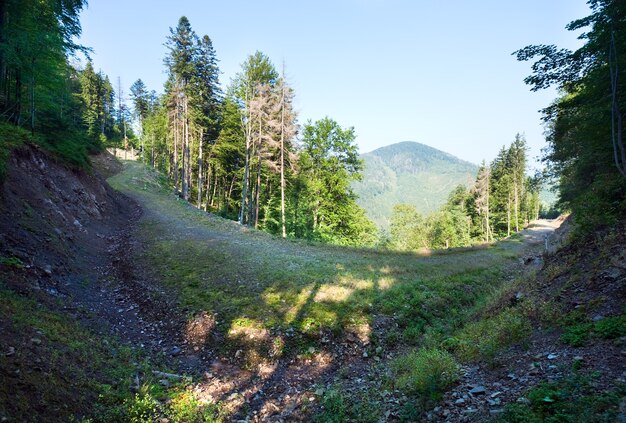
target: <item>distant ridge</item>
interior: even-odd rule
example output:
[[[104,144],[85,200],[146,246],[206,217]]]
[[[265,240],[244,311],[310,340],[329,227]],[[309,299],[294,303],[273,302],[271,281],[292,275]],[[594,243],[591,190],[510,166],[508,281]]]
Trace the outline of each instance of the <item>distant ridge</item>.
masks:
[[[426,214],[437,210],[444,204],[451,190],[459,184],[471,185],[477,173],[478,166],[435,148],[414,141],[403,141],[360,155],[365,162],[365,168],[362,181],[355,182],[352,187],[354,191],[359,197],[358,204],[366,210],[368,216],[381,228],[388,228],[394,204],[414,204],[419,212]]]

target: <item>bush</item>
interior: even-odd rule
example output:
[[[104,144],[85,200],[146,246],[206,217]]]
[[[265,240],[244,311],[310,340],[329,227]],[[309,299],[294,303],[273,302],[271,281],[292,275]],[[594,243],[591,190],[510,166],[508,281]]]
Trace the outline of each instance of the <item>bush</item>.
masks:
[[[458,366],[453,356],[447,352],[436,348],[430,349],[422,349],[410,353],[395,360],[392,365],[396,387],[410,394],[419,394],[428,396],[431,399],[437,399],[444,390],[457,380],[459,371]]]
[[[619,315],[621,316],[608,317],[596,323],[595,327],[595,331],[599,337],[607,339],[615,339],[626,335],[626,315]]]
[[[446,341],[447,346],[454,351],[461,361],[466,361],[482,359],[492,360],[499,351],[508,346],[521,341],[529,335],[531,330],[530,322],[524,316],[521,311],[513,309],[506,309],[497,315],[475,322],[467,324],[455,337]]]
[[[580,323],[566,328],[560,339],[564,343],[568,344],[574,347],[579,347],[584,345],[589,337],[593,329],[593,325],[590,323]]]

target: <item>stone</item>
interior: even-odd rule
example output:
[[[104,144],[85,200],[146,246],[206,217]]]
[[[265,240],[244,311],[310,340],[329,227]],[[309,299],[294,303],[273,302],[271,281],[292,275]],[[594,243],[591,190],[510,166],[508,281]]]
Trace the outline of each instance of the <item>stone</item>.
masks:
[[[520,397],[515,401],[518,403],[526,405],[530,405],[531,404],[530,400],[524,397]]]
[[[558,358],[558,354],[554,354],[552,353],[547,356],[548,361],[549,360],[553,360],[557,358]]]
[[[465,399],[461,398],[457,399],[454,403],[456,405],[461,405],[465,403]]]
[[[170,355],[173,356],[179,355],[182,351],[180,347],[176,346],[173,346],[170,351]]]
[[[490,415],[496,415],[500,414],[504,412],[504,409],[500,408],[501,409],[493,409],[489,411]]]
[[[36,345],[40,345],[42,343],[41,339],[37,338],[31,338],[31,342]]]
[[[7,351],[4,355],[7,357],[9,357],[14,355],[16,351],[14,347],[12,346],[10,346]]]
[[[477,386],[470,390],[470,394],[475,395],[483,395],[487,392],[486,391],[485,387],[481,386]]]

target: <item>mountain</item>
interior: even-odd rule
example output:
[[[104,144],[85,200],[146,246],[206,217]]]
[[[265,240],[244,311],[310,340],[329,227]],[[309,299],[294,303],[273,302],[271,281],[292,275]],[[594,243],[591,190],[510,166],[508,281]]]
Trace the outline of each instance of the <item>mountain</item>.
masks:
[[[405,141],[377,149],[360,156],[366,162],[362,180],[353,183],[352,188],[358,196],[358,204],[365,209],[369,218],[382,228],[388,228],[394,204],[411,204],[416,206],[418,211],[425,214],[435,211],[444,204],[451,190],[460,183],[469,186],[474,180],[479,167],[439,150],[417,142]]]

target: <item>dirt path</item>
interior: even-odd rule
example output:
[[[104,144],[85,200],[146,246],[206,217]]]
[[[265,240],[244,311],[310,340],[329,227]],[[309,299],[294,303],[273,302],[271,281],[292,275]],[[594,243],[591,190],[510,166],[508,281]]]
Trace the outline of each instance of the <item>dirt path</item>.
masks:
[[[130,337],[153,351],[164,352],[173,367],[196,375],[199,379],[194,389],[198,397],[207,401],[219,401],[236,418],[260,421],[305,420],[340,373],[348,376],[360,390],[366,377],[379,377],[387,362],[396,354],[393,346],[378,354],[380,342],[394,321],[371,310],[373,303],[385,298],[387,288],[399,283],[414,283],[415,278],[437,281],[463,277],[464,273],[490,268],[504,257],[519,268],[518,256],[535,257],[541,254],[545,237],[559,225],[551,221],[538,221],[493,253],[488,247],[423,253],[419,255],[317,246],[302,242],[284,241],[206,214],[179,200],[161,187],[157,175],[145,170],[135,163],[128,163],[124,171],[110,179],[113,186],[138,203],[142,210],[141,217],[113,244],[114,277],[121,282],[113,292],[121,294],[119,317],[131,316],[117,330],[138,334]],[[350,325],[350,314],[336,322],[343,329],[338,336],[323,328],[310,339],[294,329],[318,315],[341,316],[356,307],[370,317],[360,323]],[[285,343],[291,352],[273,357],[271,350],[276,344]],[[268,295],[283,298],[282,303],[268,303]],[[223,294],[214,301],[210,299],[212,290]],[[277,324],[264,329],[263,322],[277,320]],[[208,296],[206,303],[198,302],[197,296]],[[339,295],[346,299],[338,302],[332,298]],[[228,303],[243,304],[234,308]]]

